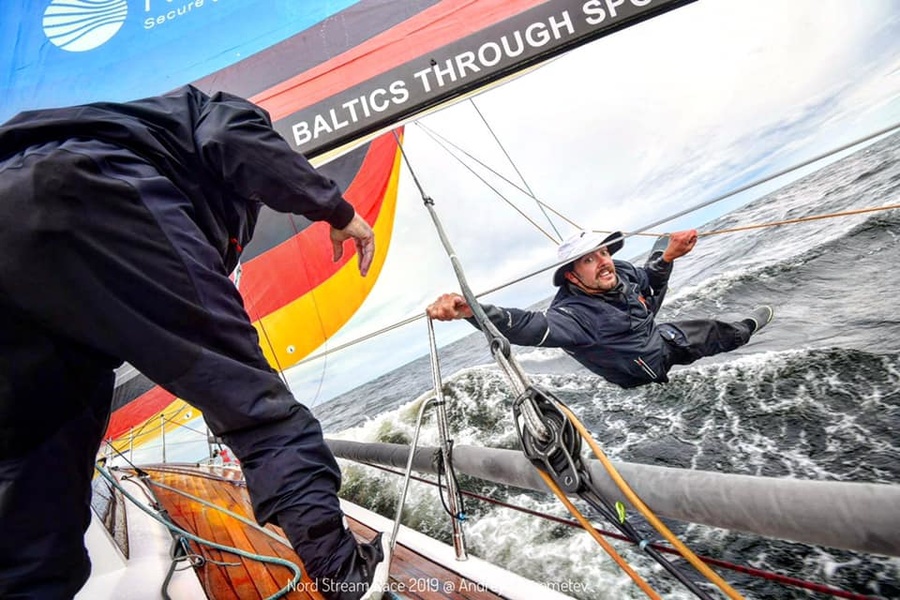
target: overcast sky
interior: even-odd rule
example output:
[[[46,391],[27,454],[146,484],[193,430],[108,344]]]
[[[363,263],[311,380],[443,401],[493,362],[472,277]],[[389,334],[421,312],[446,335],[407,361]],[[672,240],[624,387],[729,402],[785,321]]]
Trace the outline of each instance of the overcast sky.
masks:
[[[838,0],[703,0],[574,50],[533,72],[474,98],[474,102],[538,198],[584,228],[633,230],[900,121],[900,3],[893,0],[853,2]],[[427,135],[418,124],[408,124],[404,146],[415,173],[434,205],[476,294],[555,263],[557,242],[538,230]],[[382,276],[356,316],[325,346],[332,348],[420,313],[440,293],[460,290],[453,269],[409,172],[404,166],[393,237]],[[300,401],[315,405],[428,353],[427,328],[423,320],[288,371],[290,383]],[[520,180],[471,103],[465,101],[419,121],[513,181]],[[526,307],[553,294],[549,271],[482,299],[492,304]],[[663,232],[698,226],[773,189],[772,184],[654,229]],[[549,233],[556,234],[534,201],[467,159],[493,186]],[[439,346],[475,331],[467,323],[434,323]],[[650,241],[630,238],[620,256],[627,258],[645,251]],[[564,237],[578,230],[554,215],[553,223]]]

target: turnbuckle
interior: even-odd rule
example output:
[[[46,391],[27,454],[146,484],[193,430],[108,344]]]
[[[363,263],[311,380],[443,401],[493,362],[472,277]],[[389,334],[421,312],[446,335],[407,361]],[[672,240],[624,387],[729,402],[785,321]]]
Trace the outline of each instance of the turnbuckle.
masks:
[[[568,494],[578,494],[583,488],[584,484],[581,454],[581,438],[568,418],[558,407],[559,401],[552,394],[531,385],[513,402],[513,412],[518,434],[526,457],[538,468],[551,476],[560,488]],[[542,439],[534,434],[526,421],[523,412],[529,412],[537,415],[549,435],[547,439]]]

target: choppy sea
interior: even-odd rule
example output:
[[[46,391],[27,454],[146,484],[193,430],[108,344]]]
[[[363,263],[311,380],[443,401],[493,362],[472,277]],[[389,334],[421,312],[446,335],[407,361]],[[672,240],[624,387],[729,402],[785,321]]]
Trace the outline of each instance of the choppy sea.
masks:
[[[895,286],[900,260],[900,210],[896,209],[704,237],[690,256],[678,261],[659,320],[740,316],[762,302],[774,305],[776,319],[747,345],[735,351],[672,370],[670,383],[623,391],[586,371],[558,350],[515,347],[515,356],[537,385],[553,391],[592,430],[611,460],[744,474],[824,480],[900,483],[900,303]],[[480,501],[467,500],[469,552],[540,582],[567,582],[577,598],[641,598],[645,596],[584,532]],[[701,232],[900,203],[900,136],[894,134],[699,228]],[[696,553],[877,597],[900,598],[900,560],[774,540],[702,526],[673,524],[673,528]],[[454,443],[519,448],[511,413],[513,395],[486,348],[483,335],[474,333],[440,350],[440,359]],[[419,404],[432,388],[430,358],[423,357],[314,409],[329,434],[348,439],[405,443],[410,441]],[[342,495],[392,518],[400,482],[399,476],[348,463]],[[433,486],[413,482],[404,519],[405,524],[449,542],[451,526]],[[462,488],[562,518],[568,515],[555,498],[463,479]],[[829,597],[720,569],[726,579],[748,598],[822,598]],[[667,598],[694,598],[639,551],[619,542],[616,548]],[[419,443],[437,445],[437,430],[430,420]]]
[[[741,349],[672,370],[669,383],[624,391],[601,380],[557,350],[514,347],[516,358],[535,384],[554,393],[577,414],[612,460],[740,474],[825,480],[900,484],[900,303],[895,285],[900,263],[900,208],[702,237],[692,254],[677,261],[659,320],[739,317],[761,303],[774,305],[776,319]],[[471,498],[466,504],[468,552],[547,585],[565,587],[576,598],[614,600],[646,597],[585,532]],[[900,134],[893,135],[698,228],[701,232],[900,204]],[[900,598],[900,559],[786,542],[708,527],[666,522],[697,554],[879,598]],[[514,395],[490,355],[482,333],[474,333],[439,350],[453,443],[519,449],[511,408]],[[419,405],[432,391],[430,358],[425,356],[313,409],[330,437],[406,444],[411,440]],[[393,519],[401,477],[345,461],[342,496]],[[449,543],[451,525],[434,486],[413,481],[404,514],[404,524]],[[569,517],[561,503],[549,496],[461,478],[462,489],[556,517]],[[719,568],[718,572],[748,599],[826,598],[831,597]],[[667,600],[695,597],[641,552],[625,543],[613,542],[618,550]],[[207,448],[202,424],[192,423],[167,435],[168,460],[197,460]],[[132,453],[136,462],[158,462],[161,444],[152,443]],[[420,445],[438,445],[437,427],[431,419],[420,436]],[[639,515],[629,515],[643,532]]]

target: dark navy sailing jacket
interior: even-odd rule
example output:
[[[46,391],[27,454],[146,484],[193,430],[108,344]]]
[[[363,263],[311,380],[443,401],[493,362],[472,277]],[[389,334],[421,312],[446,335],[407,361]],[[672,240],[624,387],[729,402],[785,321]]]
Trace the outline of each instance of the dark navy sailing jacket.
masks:
[[[662,336],[667,334],[656,325],[655,316],[661,305],[673,265],[661,259],[661,253],[656,253],[642,269],[624,261],[614,260],[619,282],[615,288],[603,294],[591,295],[568,283],[561,287],[546,311],[540,312],[483,305],[489,318],[512,343],[524,346],[559,347],[588,369],[612,383],[627,388],[654,382],[668,382],[667,371],[671,366],[667,358],[667,346]]]
[[[250,239],[262,202],[277,211],[304,215],[311,220],[323,220],[340,230],[352,220],[354,208],[344,200],[338,185],[315,171],[302,155],[293,151],[272,128],[268,114],[261,108],[237,96],[221,92],[210,96],[191,86],[185,86],[165,95],[124,103],[95,103],[81,106],[22,112],[0,127],[0,161],[28,147],[48,142],[76,138],[97,139],[128,149],[149,162],[174,183],[190,200],[194,209],[193,219],[223,258],[229,272],[236,266],[240,250]]]

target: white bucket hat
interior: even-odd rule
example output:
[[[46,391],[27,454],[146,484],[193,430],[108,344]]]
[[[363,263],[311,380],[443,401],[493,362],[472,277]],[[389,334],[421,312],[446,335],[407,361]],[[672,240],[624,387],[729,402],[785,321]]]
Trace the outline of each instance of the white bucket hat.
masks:
[[[567,262],[559,267],[553,274],[553,284],[560,287],[565,281],[564,274],[570,269],[572,262],[594,251],[602,246],[606,246],[610,255],[615,254],[624,246],[623,232],[618,231],[606,236],[588,231],[582,231],[565,240],[558,248],[558,261],[566,260]]]

